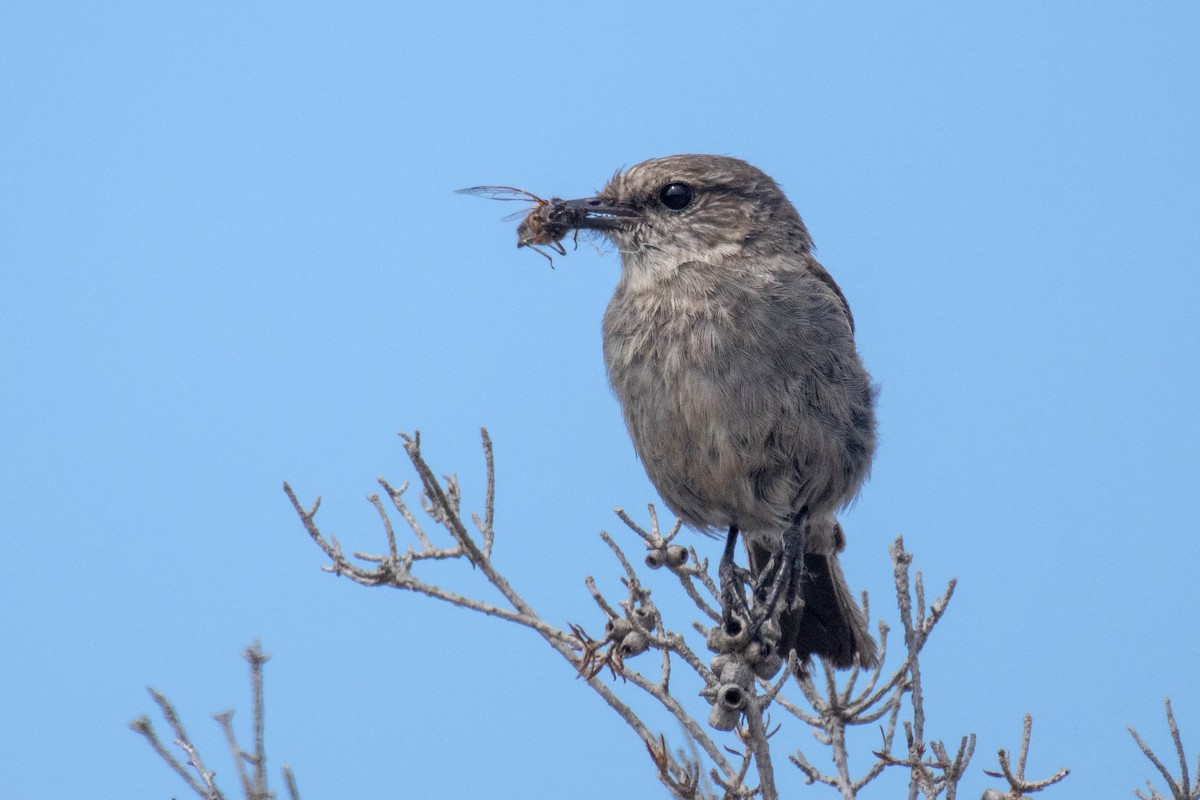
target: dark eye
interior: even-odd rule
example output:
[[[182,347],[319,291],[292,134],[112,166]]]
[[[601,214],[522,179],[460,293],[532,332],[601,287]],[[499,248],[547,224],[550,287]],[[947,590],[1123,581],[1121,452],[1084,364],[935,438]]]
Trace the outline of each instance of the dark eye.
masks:
[[[675,182],[668,184],[659,191],[659,199],[667,208],[678,211],[688,206],[693,198],[693,190],[688,184]]]

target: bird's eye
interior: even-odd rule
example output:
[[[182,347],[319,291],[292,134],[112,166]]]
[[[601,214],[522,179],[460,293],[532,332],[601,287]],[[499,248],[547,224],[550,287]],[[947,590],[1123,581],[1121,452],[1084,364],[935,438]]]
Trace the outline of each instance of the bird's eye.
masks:
[[[669,209],[679,211],[691,204],[694,194],[692,187],[684,183],[674,182],[666,185],[659,192],[659,200]]]

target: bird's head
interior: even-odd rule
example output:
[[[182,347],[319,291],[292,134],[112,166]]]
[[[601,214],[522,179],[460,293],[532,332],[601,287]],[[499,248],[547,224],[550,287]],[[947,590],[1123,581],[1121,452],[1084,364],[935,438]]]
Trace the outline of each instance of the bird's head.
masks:
[[[755,250],[807,252],[812,244],[801,218],[775,182],[759,169],[739,159],[713,155],[676,155],[646,161],[617,173],[595,197],[558,202],[571,210],[571,227],[599,232],[615,244],[627,263],[649,261],[672,266],[689,261],[717,263],[729,255],[752,254]]]

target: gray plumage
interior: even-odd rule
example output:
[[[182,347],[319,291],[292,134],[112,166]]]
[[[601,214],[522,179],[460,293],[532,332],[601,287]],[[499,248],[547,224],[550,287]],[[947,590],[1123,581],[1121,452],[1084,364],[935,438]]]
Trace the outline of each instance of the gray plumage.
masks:
[[[841,290],[812,255],[812,239],[797,212],[771,177],[741,160],[712,155],[679,155],[644,162],[616,175],[596,198],[569,203],[592,211],[574,226],[600,229],[619,248],[623,271],[604,318],[604,354],[609,376],[637,452],[665,503],[691,526],[709,533],[736,526],[746,539],[753,573],[760,573],[787,533],[804,537],[803,613],[783,619],[785,634],[803,657],[816,652],[840,666],[873,663],[874,646],[836,560],[845,542],[834,515],[854,499],[869,472],[876,443],[875,389],[855,347],[853,318]]]

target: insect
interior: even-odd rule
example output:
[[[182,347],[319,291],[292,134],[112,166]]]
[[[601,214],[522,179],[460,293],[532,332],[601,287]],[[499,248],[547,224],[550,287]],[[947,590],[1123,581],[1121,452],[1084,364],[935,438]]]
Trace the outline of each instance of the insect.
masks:
[[[505,201],[528,201],[534,203],[532,207],[504,217],[505,222],[525,215],[517,230],[518,236],[517,247],[530,247],[548,260],[553,269],[553,257],[542,248],[548,248],[561,256],[567,253],[562,241],[575,225],[580,212],[568,207],[558,198],[545,199],[531,192],[514,187],[485,185],[456,190],[458,193]],[[574,233],[576,246],[578,243],[578,227]]]

